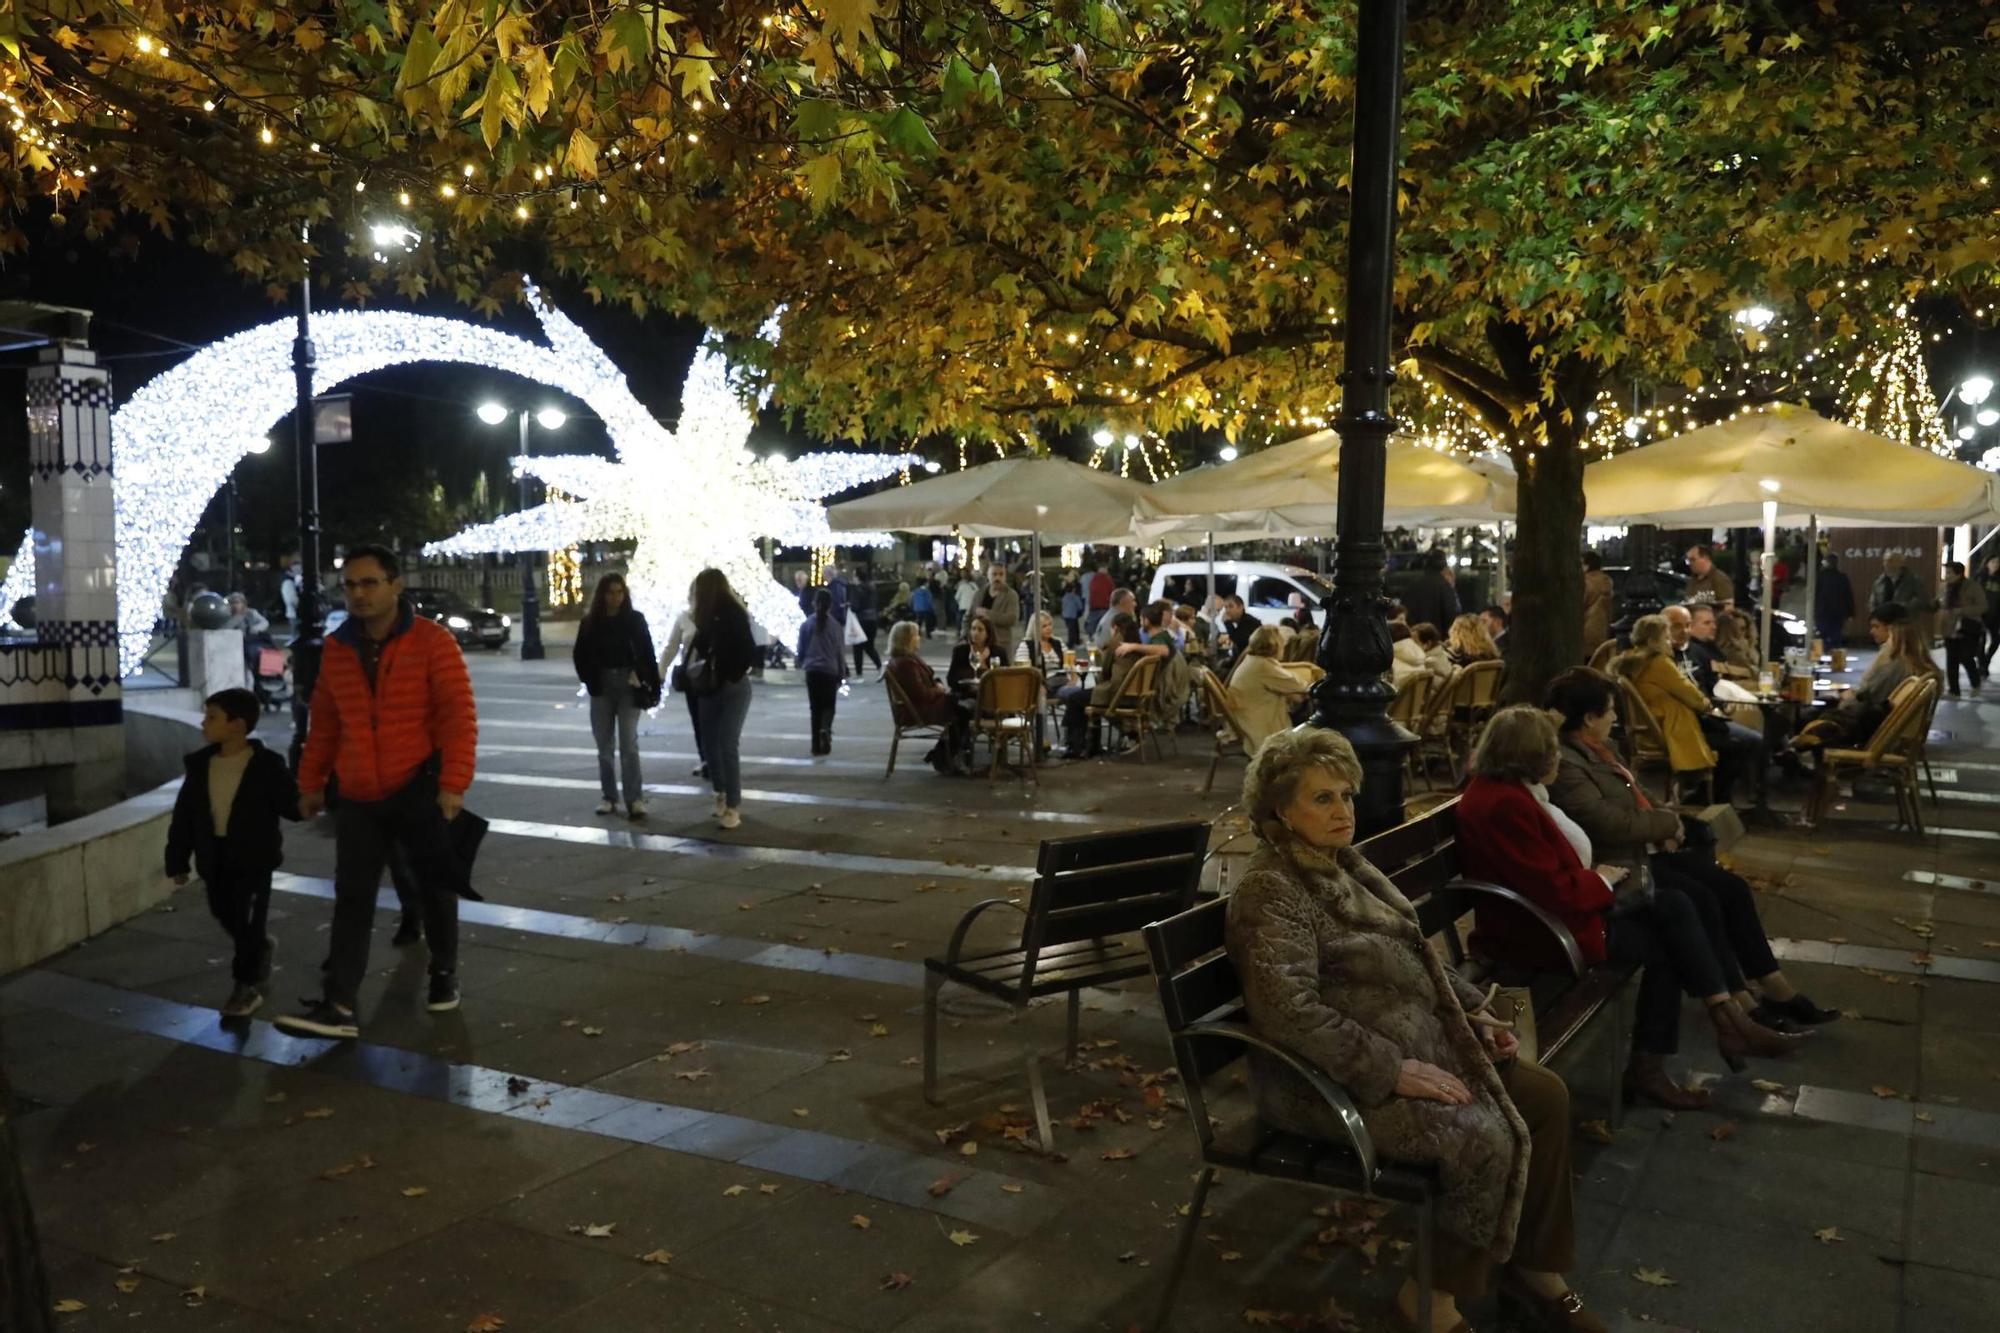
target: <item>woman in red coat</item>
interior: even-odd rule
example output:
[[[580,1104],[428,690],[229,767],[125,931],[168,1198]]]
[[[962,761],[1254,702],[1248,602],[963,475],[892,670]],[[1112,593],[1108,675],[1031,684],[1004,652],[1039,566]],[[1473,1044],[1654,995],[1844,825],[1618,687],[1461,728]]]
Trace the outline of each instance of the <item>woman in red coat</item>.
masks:
[[[1777,1056],[1794,1050],[1796,1041],[1755,1023],[1732,997],[1698,911],[1683,893],[1645,881],[1631,882],[1627,868],[1592,864],[1589,837],[1547,800],[1545,784],[1555,777],[1561,757],[1556,730],[1546,714],[1529,706],[1514,706],[1493,715],[1470,763],[1472,775],[1457,808],[1456,840],[1464,874],[1510,888],[1562,921],[1588,964],[1615,961],[1643,967],[1630,1059],[1623,1088],[1627,1102],[1641,1098],[1672,1109],[1696,1109],[1708,1104],[1707,1091],[1680,1087],[1666,1073],[1662,1059],[1677,1049],[1680,989],[1706,1003],[1721,1054],[1732,1069],[1741,1069],[1746,1055]],[[1567,966],[1545,935],[1520,912],[1484,905],[1477,910],[1473,945],[1486,958],[1542,970],[1559,970]]]

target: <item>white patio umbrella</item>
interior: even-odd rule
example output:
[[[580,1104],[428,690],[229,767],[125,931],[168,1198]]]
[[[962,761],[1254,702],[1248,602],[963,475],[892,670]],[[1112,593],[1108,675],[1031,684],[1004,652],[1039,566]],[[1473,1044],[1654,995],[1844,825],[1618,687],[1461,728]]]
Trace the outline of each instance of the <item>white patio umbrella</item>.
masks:
[[[944,474],[827,507],[829,525],[836,531],[888,530],[930,535],[959,534],[984,538],[1037,534],[1054,543],[1137,542],[1131,518],[1148,487],[1116,474],[1055,458],[1021,456]]]
[[[1218,541],[1324,532],[1337,526],[1339,437],[1329,429],[1253,453],[1230,463],[1192,470],[1148,488],[1133,522],[1137,531],[1155,540],[1177,533],[1216,532]],[[1505,520],[1514,512],[1512,487],[1449,455],[1399,436],[1387,443],[1384,522],[1404,526],[1449,526]]]
[[[1816,551],[1818,522],[1824,518],[1844,526],[1951,526],[2000,518],[2000,496],[1993,474],[1832,420],[1799,406],[1779,402],[1589,466],[1585,470],[1586,513],[1595,522],[1685,527],[1763,525],[1767,587],[1775,528],[1779,523],[1808,524]],[[1770,598],[1762,604],[1763,657],[1770,658]],[[1807,560],[1809,605],[1816,596],[1817,558]]]

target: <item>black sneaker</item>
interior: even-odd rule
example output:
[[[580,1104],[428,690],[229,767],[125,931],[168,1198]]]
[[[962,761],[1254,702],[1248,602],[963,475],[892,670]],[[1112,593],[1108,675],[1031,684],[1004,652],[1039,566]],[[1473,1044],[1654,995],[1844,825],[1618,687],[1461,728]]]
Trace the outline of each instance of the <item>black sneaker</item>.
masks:
[[[342,1039],[358,1038],[358,1025],[352,1010],[322,999],[310,1002],[304,1012],[284,1015],[275,1020],[275,1027],[291,1034]]]
[[[403,947],[423,940],[423,930],[420,922],[414,915],[405,915],[400,918],[397,929],[392,938],[392,946]]]
[[[460,1003],[460,996],[455,974],[440,974],[431,976],[426,1007],[429,1012],[438,1013],[456,1010]]]
[[[232,1019],[249,1017],[263,1004],[264,998],[261,992],[254,986],[239,982],[235,984],[228,999],[218,1010],[222,1017]]]

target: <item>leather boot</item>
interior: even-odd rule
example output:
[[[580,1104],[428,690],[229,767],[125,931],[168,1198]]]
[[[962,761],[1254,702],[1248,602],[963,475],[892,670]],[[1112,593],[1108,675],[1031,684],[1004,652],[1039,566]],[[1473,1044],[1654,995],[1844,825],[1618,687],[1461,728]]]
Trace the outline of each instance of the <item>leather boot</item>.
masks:
[[[1745,1056],[1782,1057],[1797,1050],[1803,1038],[1785,1036],[1754,1022],[1732,998],[1709,1006],[1710,1018],[1715,1027],[1719,1052],[1732,1071],[1740,1072],[1745,1066]]]
[[[1698,1110],[1707,1108],[1711,1100],[1708,1089],[1685,1087],[1674,1082],[1667,1072],[1660,1055],[1633,1051],[1623,1079],[1623,1098],[1628,1105],[1642,1101],[1670,1110]]]

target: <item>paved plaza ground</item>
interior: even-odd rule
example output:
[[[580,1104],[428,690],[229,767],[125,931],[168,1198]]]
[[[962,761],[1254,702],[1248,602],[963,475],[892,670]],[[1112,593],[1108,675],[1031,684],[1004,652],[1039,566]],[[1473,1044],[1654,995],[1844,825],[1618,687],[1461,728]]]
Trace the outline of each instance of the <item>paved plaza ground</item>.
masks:
[[[1170,1060],[1148,984],[1091,997],[1081,1067],[1061,1070],[1061,1005],[1017,1019],[948,991],[945,1106],[924,1103],[918,1066],[922,961],[977,899],[1025,887],[1038,839],[1220,812],[1232,801],[1242,762],[1202,797],[1209,741],[1190,729],[1164,761],[1104,760],[1045,769],[1039,782],[938,779],[911,752],[886,782],[887,708],[871,674],[842,705],[831,759],[809,759],[805,690],[786,672],[758,686],[746,735],[746,822],[734,833],[713,826],[678,698],[646,730],[652,814],[643,826],[593,815],[596,761],[565,650],[541,664],[475,653],[482,741],[471,806],[494,821],[478,880],[489,901],[464,913],[461,1012],[424,1012],[422,949],[392,950],[393,910],[379,913],[359,1044],[290,1040],[260,1021],[225,1030],[213,1008],[228,992],[226,948],[193,886],[165,906],[0,985],[0,1031],[54,1292],[73,1330],[548,1330],[1123,1330],[1149,1317],[1195,1167],[1194,1138],[1171,1084],[1148,1091]],[[1715,1113],[1631,1112],[1606,1143],[1579,1132],[1580,1291],[1617,1329],[1930,1333],[1994,1329],[2000,1301],[2000,775],[1998,690],[1987,703],[1945,701],[1932,747],[1941,798],[1925,835],[1893,831],[1889,804],[1847,800],[1819,830],[1754,831],[1736,850],[1794,978],[1820,1002],[1848,1012],[1794,1058],[1728,1076],[1690,1005],[1682,1063],[1718,1087]],[[1312,1191],[1227,1178],[1213,1194],[1179,1308],[1178,1328],[1383,1329],[1407,1244],[1407,1219]],[[278,1006],[313,989],[328,923],[333,844],[326,821],[292,832],[274,909]],[[1607,1023],[1563,1061],[1579,1123],[1606,1118]],[[1029,1151],[1022,1045],[1045,1052],[1060,1158]]]

